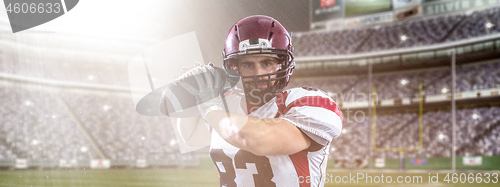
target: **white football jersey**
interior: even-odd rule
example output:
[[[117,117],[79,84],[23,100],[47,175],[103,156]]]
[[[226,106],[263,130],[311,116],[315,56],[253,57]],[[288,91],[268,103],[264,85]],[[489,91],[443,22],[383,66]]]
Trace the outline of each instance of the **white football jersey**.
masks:
[[[342,127],[342,114],[333,100],[323,92],[317,89],[304,87],[287,90],[248,115],[262,119],[271,118],[281,118],[289,121],[297,127],[319,145],[315,150],[308,149],[292,155],[283,155],[257,156],[249,152],[233,146],[228,143],[213,130],[212,133],[210,155],[219,172],[220,185],[228,187],[266,187],[270,186],[287,187],[323,186],[324,176],[326,169],[329,150],[330,142],[340,135]],[[238,113],[243,113],[239,101],[232,101],[228,100],[229,110],[233,112],[238,108],[240,109]]]

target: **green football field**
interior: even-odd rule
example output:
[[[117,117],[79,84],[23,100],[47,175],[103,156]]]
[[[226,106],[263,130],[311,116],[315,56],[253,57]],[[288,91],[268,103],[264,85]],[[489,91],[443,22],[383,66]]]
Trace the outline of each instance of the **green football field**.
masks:
[[[122,169],[100,170],[16,170],[10,171],[4,170],[0,171],[0,186],[17,187],[58,187],[67,186],[90,187],[123,187],[127,186],[156,187],[175,186],[202,187],[219,186],[218,180],[218,176],[215,169],[138,169],[132,170]],[[492,174],[495,172],[489,172],[490,177],[485,177],[486,173],[483,173],[480,178],[468,179],[475,182],[470,183],[463,178],[461,183],[457,173],[456,183],[444,181],[447,173],[438,173],[439,183],[429,183],[430,177],[436,176],[436,172],[416,172],[377,172],[353,171],[351,172],[329,172],[328,174],[334,181],[337,176],[337,182],[333,181],[328,182],[324,185],[328,187],[339,186],[443,186],[483,186],[487,187],[499,186],[498,173],[496,179]],[[357,175],[364,178],[358,181],[350,179]],[[370,176],[373,181],[366,181],[367,176]],[[393,183],[386,183],[390,177]],[[397,184],[398,177],[403,183]],[[477,180],[483,181],[477,184]],[[478,175],[475,172],[471,175]],[[340,180],[346,181],[344,184]],[[488,183],[484,182],[489,179]],[[379,183],[376,183],[379,178]],[[385,181],[382,184],[381,180]],[[360,183],[353,183],[354,181]]]

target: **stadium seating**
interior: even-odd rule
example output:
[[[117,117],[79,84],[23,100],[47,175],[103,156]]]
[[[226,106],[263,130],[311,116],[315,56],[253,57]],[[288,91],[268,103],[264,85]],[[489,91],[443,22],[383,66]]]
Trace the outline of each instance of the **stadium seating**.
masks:
[[[78,128],[57,98],[57,93],[43,91],[36,89],[29,89],[18,87],[2,86],[0,89],[0,101],[4,104],[1,110],[3,121],[0,127],[1,134],[6,138],[0,138],[0,147],[3,149],[0,157],[9,158],[30,158],[37,159],[41,158],[50,159],[54,159],[87,158],[95,156],[95,152],[90,149],[86,155],[82,155],[80,149],[82,147],[91,148],[89,143],[84,137],[82,133],[79,133]]]
[[[476,11],[469,15],[465,13],[435,17],[426,18],[422,18],[373,27],[351,29],[335,31],[322,31],[293,34],[294,45],[298,46],[295,51],[296,56],[302,57],[309,56],[325,56],[343,54],[349,54],[369,52],[425,46],[455,41],[492,34],[500,32],[500,7],[496,7],[487,9]],[[487,26],[488,22],[491,24],[489,28]]]
[[[140,116],[134,112],[133,105],[128,94],[105,91],[53,89],[27,85],[18,85],[7,83],[0,86],[0,101],[6,106],[0,109],[4,121],[0,131],[4,138],[0,138],[0,159],[12,158],[81,159],[98,158],[99,154],[79,128],[79,123],[95,139],[98,146],[108,158],[119,160],[132,160],[146,158],[155,153],[170,153],[176,151],[176,146],[170,143],[174,138],[169,122],[161,118]],[[458,155],[500,155],[500,149],[495,145],[499,140],[500,108],[467,109],[459,110],[457,119],[459,130],[457,135]],[[418,93],[417,84],[423,82],[425,95],[441,94],[442,88],[447,87],[451,79],[449,70],[438,68],[424,71],[393,72],[373,75],[373,81],[380,99],[390,99],[406,97],[416,97]],[[395,114],[380,114],[378,120],[376,145],[382,147],[414,147],[418,145],[418,138],[415,133],[418,125],[417,115],[409,113],[399,113]],[[353,118],[354,113],[344,119],[345,132],[332,143],[332,158],[353,158],[368,154],[370,144],[371,120],[366,113],[363,118]],[[425,112],[424,119],[424,151],[407,152],[407,156],[433,157],[450,156],[449,148],[450,142],[451,116],[448,111]],[[457,68],[457,92],[494,88],[500,88],[500,61],[470,64]],[[319,80],[296,80],[292,78],[290,87],[301,86],[317,87],[331,94],[342,94],[344,103],[355,99],[356,93],[369,93],[367,77],[353,75]],[[377,152],[372,153],[377,157],[399,157],[397,152]],[[480,115],[479,121],[471,118],[472,112]],[[88,147],[88,152],[82,152],[81,147]],[[401,84],[402,79],[406,79],[406,85]],[[443,139],[438,139],[442,133]]]
[[[145,159],[153,153],[166,153],[175,151],[175,147],[170,142],[175,138],[168,121],[162,120],[158,117],[145,117],[135,113],[131,99],[123,94],[103,93],[96,93],[85,91],[66,91],[41,89],[9,85],[0,87],[0,100],[4,105],[0,112],[3,116],[3,122],[0,128],[0,133],[6,136],[0,139],[0,158],[61,159],[83,159],[100,158],[98,152],[94,149],[83,131],[79,129],[79,122],[90,135],[108,158],[119,160],[128,160]],[[88,151],[81,151],[82,147],[86,147]]]
[[[374,74],[373,79],[373,84],[376,88],[378,99],[414,98],[418,97],[419,90],[418,87],[419,82],[423,84],[423,95],[433,95],[451,92],[451,71],[447,68],[429,69],[404,72],[395,72],[380,74]],[[366,75],[358,76],[345,76],[335,77],[321,81],[316,81],[301,79],[296,80],[292,78],[290,83],[290,87],[306,86],[319,88],[333,96],[334,98],[343,99],[339,102],[343,102],[347,98],[357,99],[352,97],[360,97],[360,95],[366,95],[372,91],[368,87],[368,79]],[[489,63],[465,65],[457,68],[457,77],[456,92],[461,92],[496,88],[500,88],[500,61],[489,62]],[[443,92],[443,88],[446,88],[447,92]],[[405,84],[401,84],[404,79]]]
[[[80,159],[98,158],[99,155],[79,128],[78,123],[82,125],[97,142],[97,144],[109,158],[120,160],[132,160],[146,158],[152,153],[159,152],[167,153],[176,151],[176,146],[170,143],[174,137],[170,124],[157,117],[144,117],[133,112],[131,100],[127,95],[121,94],[50,90],[10,85],[3,85],[0,90],[0,98],[5,107],[1,108],[4,122],[0,129],[0,133],[6,136],[0,140],[0,158],[71,159],[75,158]],[[498,142],[500,129],[500,106],[489,108],[465,109],[458,110],[457,115],[458,127],[457,140],[458,150],[457,155],[500,155],[500,150],[494,142]],[[377,136],[376,143],[377,147],[418,147],[418,115],[414,113],[388,113],[377,115]],[[332,142],[332,157],[339,158],[352,158],[367,154],[370,147],[371,119],[367,113],[348,113],[344,112],[344,133]],[[432,111],[424,113],[424,151],[407,153],[411,156],[432,157],[451,156],[449,151],[451,124],[449,111]],[[399,153],[387,152],[374,152],[375,156],[397,157]],[[87,147],[89,152],[82,152],[80,147]],[[477,119],[473,118],[472,114],[478,114]]]
[[[474,156],[483,155],[487,156],[500,155],[500,148],[497,146],[499,138],[500,126],[500,107],[492,107],[488,108],[483,108],[465,109],[457,110],[457,135],[456,133],[457,156]],[[377,114],[376,131],[376,138],[375,140],[377,148],[395,148],[399,147],[408,148],[419,146],[419,125],[417,113],[395,113],[391,114]],[[371,146],[372,119],[369,115],[364,114],[350,115],[344,115],[344,119],[343,134],[332,142],[331,147],[333,148],[330,156],[337,159],[362,158],[369,158]],[[409,158],[451,157],[451,113],[448,111],[430,111],[423,114],[423,149],[420,151],[406,151],[404,156]],[[373,157],[390,158],[399,158],[399,153],[395,151],[373,151]],[[474,118],[474,114],[479,115]]]

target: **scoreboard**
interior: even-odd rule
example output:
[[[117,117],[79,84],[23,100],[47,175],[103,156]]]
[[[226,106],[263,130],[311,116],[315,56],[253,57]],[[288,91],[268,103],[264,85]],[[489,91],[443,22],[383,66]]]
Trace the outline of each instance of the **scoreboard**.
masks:
[[[310,26],[311,30],[331,30],[384,23],[388,22],[401,21],[421,16],[429,16],[469,11],[474,9],[491,7],[500,5],[500,0],[310,0]]]

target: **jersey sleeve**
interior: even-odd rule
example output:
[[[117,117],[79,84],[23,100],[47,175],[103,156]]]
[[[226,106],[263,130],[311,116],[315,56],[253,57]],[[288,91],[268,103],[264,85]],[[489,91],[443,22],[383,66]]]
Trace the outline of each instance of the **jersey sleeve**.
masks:
[[[296,88],[289,90],[287,98],[285,100],[283,111],[280,117],[290,122],[300,129],[305,134],[318,144],[325,146],[331,142],[332,140],[340,135],[342,127],[342,113],[333,100],[323,92],[317,89],[311,88]]]

